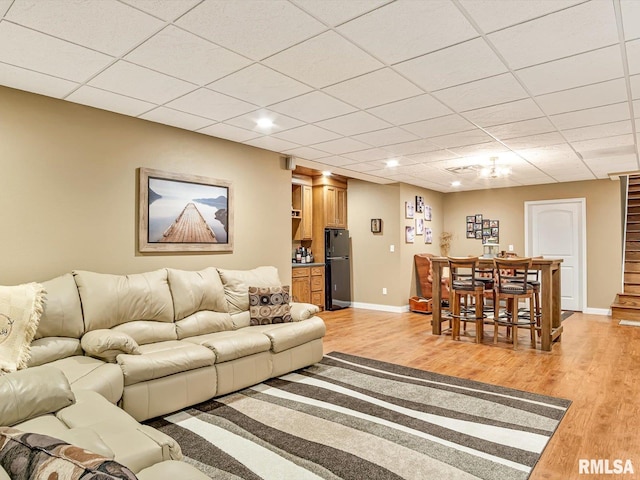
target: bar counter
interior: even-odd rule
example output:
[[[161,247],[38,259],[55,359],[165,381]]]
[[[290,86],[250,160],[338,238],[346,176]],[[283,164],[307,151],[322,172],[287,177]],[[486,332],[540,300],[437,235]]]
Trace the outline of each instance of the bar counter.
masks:
[[[550,351],[554,341],[560,341],[563,329],[561,322],[561,267],[562,259],[555,259],[533,258],[531,270],[540,270],[541,292],[541,347],[543,351]],[[448,259],[444,257],[432,257],[433,269],[433,304],[432,333],[440,336],[442,319],[441,308],[441,281],[443,268],[448,266]],[[493,258],[479,258],[479,268],[493,268]]]

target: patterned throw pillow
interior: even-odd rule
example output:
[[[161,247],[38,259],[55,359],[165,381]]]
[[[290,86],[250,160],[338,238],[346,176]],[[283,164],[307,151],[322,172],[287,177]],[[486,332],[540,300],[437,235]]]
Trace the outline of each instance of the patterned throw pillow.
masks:
[[[68,480],[137,480],[135,474],[119,463],[76,446],[70,445],[62,441],[49,436],[33,433],[26,433],[10,427],[0,427],[0,464],[13,480],[45,479]]]
[[[289,286],[267,287],[253,287],[249,286],[250,321],[250,325],[262,325],[291,322]]]

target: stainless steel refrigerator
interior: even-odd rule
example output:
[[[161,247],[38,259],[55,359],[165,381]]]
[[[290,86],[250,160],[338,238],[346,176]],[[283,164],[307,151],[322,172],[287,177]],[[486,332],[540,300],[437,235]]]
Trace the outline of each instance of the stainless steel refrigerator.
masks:
[[[350,265],[350,259],[349,252],[350,248],[349,233],[347,229],[337,229],[325,228],[325,308],[328,310],[337,310],[351,306]]]

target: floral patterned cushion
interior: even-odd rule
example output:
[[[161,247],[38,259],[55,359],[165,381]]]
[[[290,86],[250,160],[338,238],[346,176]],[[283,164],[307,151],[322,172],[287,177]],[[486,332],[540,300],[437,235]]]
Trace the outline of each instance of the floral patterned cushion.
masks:
[[[0,464],[13,480],[49,479],[62,480],[135,480],[138,478],[127,468],[112,460],[49,436],[35,433],[28,433],[9,427],[0,427]]]
[[[249,297],[250,325],[261,325],[291,322],[292,318],[290,312],[290,301],[289,286],[267,287],[253,287],[249,286]]]

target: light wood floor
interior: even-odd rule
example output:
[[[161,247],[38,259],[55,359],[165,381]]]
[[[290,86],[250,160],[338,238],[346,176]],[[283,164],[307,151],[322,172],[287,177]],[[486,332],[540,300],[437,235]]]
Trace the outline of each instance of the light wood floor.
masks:
[[[562,341],[553,345],[552,353],[530,349],[529,330],[520,329],[518,350],[514,351],[504,339],[504,327],[498,347],[493,345],[492,326],[486,328],[484,345],[474,344],[471,324],[466,337],[454,342],[449,335],[435,336],[430,333],[431,316],[413,313],[397,314],[350,308],[333,312],[321,312],[328,328],[324,343],[324,352],[337,351],[522,390],[569,399],[573,402],[530,477],[530,480],[588,478],[625,479],[640,478],[640,327],[622,327],[610,317],[575,313],[563,322],[564,330]],[[609,459],[612,468],[614,459],[632,460],[636,475],[580,475],[578,459]]]

